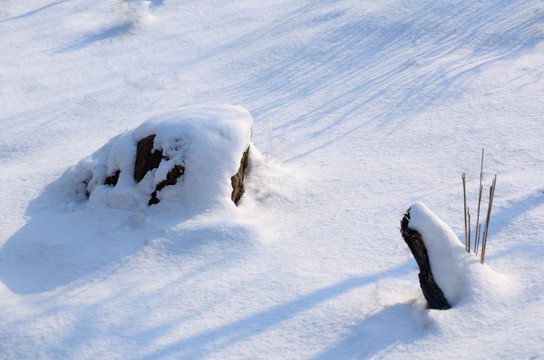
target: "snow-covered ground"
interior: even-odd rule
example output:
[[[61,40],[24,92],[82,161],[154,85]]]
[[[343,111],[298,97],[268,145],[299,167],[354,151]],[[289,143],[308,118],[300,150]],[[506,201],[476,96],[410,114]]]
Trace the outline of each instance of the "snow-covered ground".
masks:
[[[544,359],[544,12],[542,0],[425,1],[295,0],[230,1],[116,0],[0,0],[0,326],[0,359],[435,359],[439,358]],[[231,104],[246,108],[253,117],[253,138],[245,192],[237,208],[226,197],[205,206],[176,207],[175,201],[131,208],[95,201],[75,203],[62,190],[67,172],[114,137],[183,106]],[[418,269],[399,233],[399,222],[407,207],[422,202],[447,225],[460,240],[465,239],[461,174],[466,172],[469,207],[476,209],[481,149],[485,148],[484,185],[489,186],[494,173],[498,175],[484,266],[463,256],[462,284],[452,290],[454,307],[446,311],[426,310],[417,277]]]

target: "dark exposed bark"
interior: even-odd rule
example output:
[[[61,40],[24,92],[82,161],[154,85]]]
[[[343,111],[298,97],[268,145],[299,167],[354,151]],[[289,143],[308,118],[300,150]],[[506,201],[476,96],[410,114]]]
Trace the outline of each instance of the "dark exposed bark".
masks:
[[[419,276],[419,280],[422,291],[430,309],[436,309],[443,310],[451,308],[442,291],[435,281],[432,272],[427,250],[423,241],[421,234],[417,231],[409,228],[408,226],[410,218],[410,209],[408,209],[401,221],[401,233],[417,263],[420,270]]]
[[[162,151],[158,150],[152,152],[154,144],[154,139],[156,135],[151,135],[141,140],[138,142],[137,149],[136,160],[134,174],[134,180],[138,183],[144,178],[148,171],[152,170],[158,167],[163,157]]]
[[[233,190],[231,194],[231,200],[236,204],[237,204],[244,192],[244,183],[243,185],[245,170],[248,166],[249,158],[249,147],[243,154],[238,172],[233,176],[231,178],[231,183]]]

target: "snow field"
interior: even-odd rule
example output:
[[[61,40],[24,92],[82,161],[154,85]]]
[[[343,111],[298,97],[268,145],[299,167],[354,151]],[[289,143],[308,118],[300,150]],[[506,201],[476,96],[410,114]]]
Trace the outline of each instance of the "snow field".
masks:
[[[542,126],[544,10],[540,1],[354,1],[137,1],[101,0],[7,1],[0,4],[0,132],[0,214],[0,357],[8,359],[364,359],[447,358],[540,359],[544,355],[542,238],[544,234]],[[144,209],[104,206],[104,202],[71,203],[52,190],[68,169],[106,145],[110,139],[172,109],[203,104],[232,104],[246,108],[254,119],[251,156],[246,191],[237,208],[217,197],[209,207],[182,209],[166,202]],[[481,147],[486,149],[484,184],[499,174],[485,265],[480,272],[468,257],[457,304],[449,311],[426,311],[419,288],[416,266],[397,229],[404,210],[416,202],[424,203],[451,229],[447,238],[464,238],[461,172],[467,172],[470,207],[476,203]]]

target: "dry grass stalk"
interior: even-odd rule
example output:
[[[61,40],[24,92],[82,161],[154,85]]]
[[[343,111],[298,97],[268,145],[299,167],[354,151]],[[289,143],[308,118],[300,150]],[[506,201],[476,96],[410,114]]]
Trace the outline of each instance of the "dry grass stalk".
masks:
[[[486,248],[488,232],[489,227],[490,217],[492,209],[494,195],[496,184],[496,179],[497,175],[495,175],[491,187],[490,186],[489,201],[487,215],[485,228],[482,242],[482,246],[480,262],[483,264],[484,262]]]
[[[478,246],[479,246],[480,234],[481,225],[479,220],[480,214],[481,204],[481,200],[483,189],[482,181],[483,175],[484,150],[483,148],[482,150],[481,162],[480,179],[480,185],[478,201],[477,216],[476,223],[475,244],[474,243],[475,248],[474,250],[475,254],[477,254]]]
[[[475,244],[474,253],[477,257],[479,248],[480,243],[481,227],[482,224],[480,223],[477,224],[476,232],[477,234],[475,240]]]
[[[467,205],[466,196],[466,173],[462,174],[464,209],[465,235],[465,248],[468,253],[470,253],[472,248],[475,255],[477,256],[481,246],[480,257],[480,261],[483,265],[484,262],[488,233],[496,182],[497,175],[496,174],[493,180],[489,192],[489,202],[485,222],[484,224],[480,223],[480,214],[483,189],[483,174],[484,152],[482,148],[480,174],[480,184],[478,198],[478,203],[474,237],[472,242],[471,225],[471,219],[470,210]],[[482,234],[482,224],[484,228]]]
[[[470,211],[469,207],[467,207],[467,211],[468,225],[468,251],[470,254],[471,244],[471,222]]]
[[[470,252],[470,241],[467,236],[468,236],[467,225],[467,213],[466,192],[466,176],[464,172],[462,175],[463,188],[464,204],[464,214],[465,234],[465,248],[467,252]]]

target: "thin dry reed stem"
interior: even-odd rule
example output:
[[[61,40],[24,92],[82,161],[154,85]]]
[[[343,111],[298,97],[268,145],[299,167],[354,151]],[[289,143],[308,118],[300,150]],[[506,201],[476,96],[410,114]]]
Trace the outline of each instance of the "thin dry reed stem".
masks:
[[[470,241],[467,236],[468,236],[467,223],[467,213],[466,192],[466,176],[464,172],[462,175],[463,190],[464,204],[464,212],[465,240],[465,248],[467,252],[470,252]]]
[[[474,251],[476,255],[477,253],[480,237],[480,233],[481,225],[479,219],[480,218],[481,200],[483,189],[482,181],[483,175],[484,150],[483,148],[482,150],[481,162],[480,179],[480,185],[478,201],[477,217],[476,222],[475,244],[475,249]]]
[[[496,185],[496,181],[497,175],[495,175],[491,187],[490,186],[489,201],[487,215],[485,228],[482,242],[482,246],[480,262],[484,265],[484,260],[485,256],[487,240],[489,226],[491,213],[492,209],[494,194]]]

